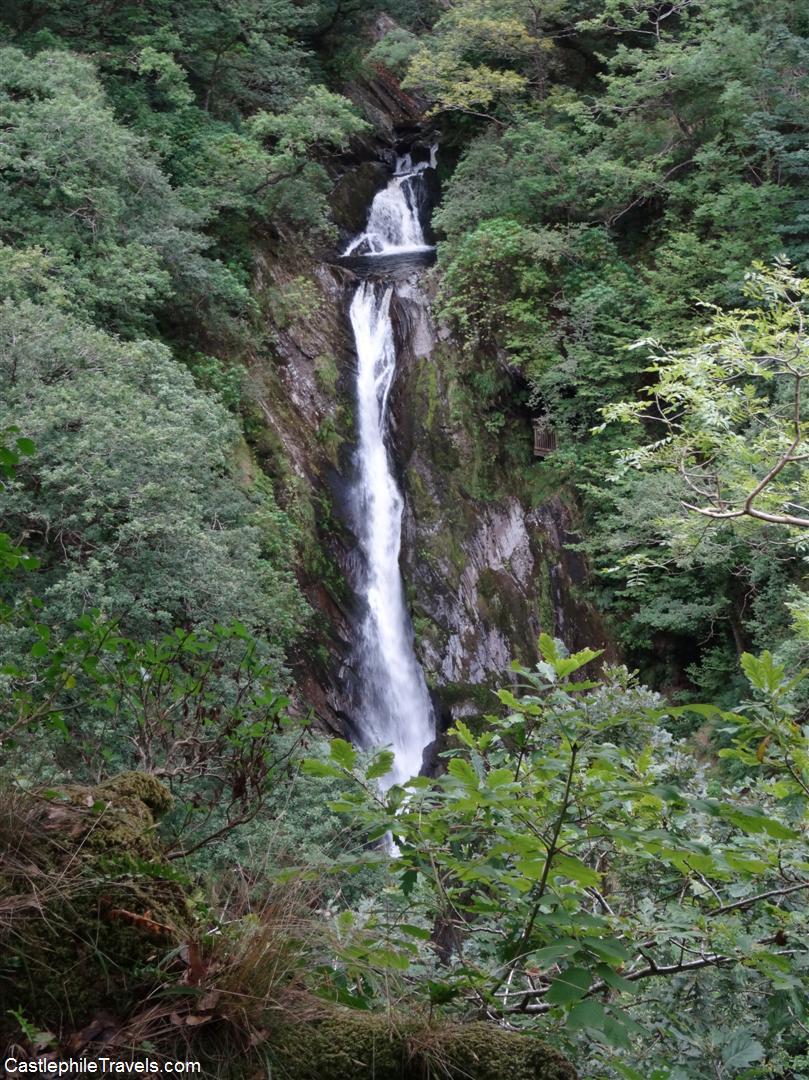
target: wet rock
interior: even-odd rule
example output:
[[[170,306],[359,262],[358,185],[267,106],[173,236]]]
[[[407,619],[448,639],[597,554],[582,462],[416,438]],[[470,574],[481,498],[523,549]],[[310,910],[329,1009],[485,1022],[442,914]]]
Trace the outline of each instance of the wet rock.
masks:
[[[371,66],[368,73],[356,79],[344,89],[344,93],[355,105],[363,117],[370,123],[377,134],[395,143],[402,129],[415,129],[422,120],[428,104],[427,100],[403,90],[396,76],[382,65],[376,64]]]
[[[333,218],[346,242],[351,238],[362,231],[366,222],[369,206],[375,194],[387,183],[389,172],[383,161],[379,160],[361,161],[356,167],[344,173],[338,180],[329,198]]]
[[[540,630],[559,636],[570,649],[604,645],[608,639],[597,612],[581,596],[587,581],[587,564],[569,547],[575,533],[574,513],[563,497],[555,494],[537,506],[530,487],[502,454],[496,438],[463,413],[457,373],[461,358],[446,328],[432,326],[428,275],[404,264],[397,272],[391,314],[399,348],[399,366],[392,398],[391,437],[399,482],[406,496],[401,560],[419,656],[431,688],[451,715],[473,715],[484,707],[480,691],[507,680],[511,659],[534,663]],[[311,641],[294,657],[301,712],[313,706],[325,727],[350,733],[356,729],[356,678],[350,654],[361,614],[353,593],[362,573],[349,497],[352,471],[355,356],[347,314],[351,291],[363,269],[344,264],[327,267],[285,251],[284,257],[264,255],[257,264],[257,293],[263,298],[274,343],[273,353],[250,359],[250,375],[260,417],[259,448],[266,447],[266,467],[274,477],[281,505],[293,509],[306,537],[299,579],[316,613]],[[395,154],[409,149],[426,156],[434,137],[422,120],[423,104],[402,91],[392,74],[381,69],[357,79],[347,91],[375,129],[356,143],[339,167],[332,204],[344,239],[363,228],[373,195],[384,183]],[[318,303],[303,317],[287,320],[274,309],[273,297],[282,296],[301,275],[314,285]],[[530,423],[525,422],[525,474],[531,469]],[[383,17],[374,31],[381,37],[391,27]],[[516,377],[504,356],[500,363],[506,378]]]
[[[394,439],[406,496],[402,563],[417,635],[418,654],[431,686],[451,718],[476,715],[493,704],[476,691],[509,681],[509,665],[514,658],[531,666],[538,657],[537,639],[542,630],[559,638],[571,649],[606,646],[612,659],[607,635],[596,610],[582,596],[589,572],[582,556],[570,548],[575,539],[574,513],[559,494],[533,507],[530,490],[499,456],[498,441],[458,410],[457,356],[451,343],[431,326],[428,301],[418,280],[400,283],[393,307],[400,349],[400,371],[394,398]],[[530,463],[529,427],[526,423],[526,464]],[[476,494],[474,488],[486,488],[485,495]]]

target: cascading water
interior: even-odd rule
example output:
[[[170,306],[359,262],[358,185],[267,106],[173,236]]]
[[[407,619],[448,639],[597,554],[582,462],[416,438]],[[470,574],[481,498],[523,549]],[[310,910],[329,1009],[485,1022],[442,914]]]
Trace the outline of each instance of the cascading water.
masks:
[[[419,184],[423,182],[423,172],[436,166],[436,148],[432,147],[429,161],[413,164],[409,154],[397,158],[394,174],[387,187],[378,193],[372,202],[366,230],[353,240],[344,253],[344,256],[372,254],[392,255],[431,250],[425,239],[419,216]]]
[[[366,748],[388,747],[394,751],[394,765],[381,784],[385,788],[420,773],[424,748],[434,739],[435,725],[433,711],[424,676],[414,653],[412,628],[407,610],[399,564],[403,500],[392,471],[387,444],[388,403],[396,369],[396,352],[390,309],[395,285],[383,278],[362,280],[353,297],[349,313],[358,356],[357,383],[358,431],[355,500],[360,544],[366,569],[361,587],[365,609],[356,650],[356,664],[360,680],[360,740]],[[398,159],[396,171],[387,188],[373,199],[366,231],[349,246],[344,255],[394,256],[427,249],[418,211],[422,172],[435,164],[434,150],[430,161],[413,166],[409,157]]]

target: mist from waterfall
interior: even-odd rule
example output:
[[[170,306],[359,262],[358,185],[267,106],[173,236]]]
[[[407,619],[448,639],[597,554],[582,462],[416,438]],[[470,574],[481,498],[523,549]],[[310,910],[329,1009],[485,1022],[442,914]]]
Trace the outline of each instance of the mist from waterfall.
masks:
[[[355,500],[359,538],[365,569],[361,592],[366,605],[355,652],[360,685],[360,740],[366,748],[388,747],[394,751],[394,765],[381,784],[385,788],[420,773],[424,748],[435,739],[435,719],[425,679],[414,652],[413,633],[406,605],[399,561],[404,500],[394,477],[387,443],[388,405],[396,370],[396,349],[390,310],[395,286],[388,281],[367,279],[358,284],[349,310],[357,351],[357,436]],[[354,255],[363,247],[365,254],[393,256],[427,248],[418,212],[421,175],[435,163],[434,150],[430,161],[413,166],[409,157],[398,158],[396,171],[387,188],[373,199],[366,230],[344,253]]]

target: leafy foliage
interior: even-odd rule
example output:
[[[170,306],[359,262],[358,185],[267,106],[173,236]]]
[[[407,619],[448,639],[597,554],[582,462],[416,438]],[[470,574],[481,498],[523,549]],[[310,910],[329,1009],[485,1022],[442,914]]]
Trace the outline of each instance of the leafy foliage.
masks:
[[[22,416],[39,452],[21,463],[0,494],[3,520],[14,534],[23,536],[42,562],[38,577],[40,593],[53,617],[68,623],[89,607],[98,607],[138,632],[181,625],[193,627],[239,617],[271,637],[277,656],[294,634],[305,611],[290,570],[293,535],[286,517],[276,508],[269,488],[242,491],[234,477],[235,423],[219,403],[196,389],[188,372],[173,360],[165,347],[149,342],[125,344],[53,310],[8,304],[0,310],[1,358],[4,383],[3,424]]]
[[[259,815],[272,784],[278,781],[291,752],[278,735],[295,728],[300,740],[302,727],[284,713],[289,700],[279,692],[280,674],[242,625],[218,626],[207,632],[177,631],[157,642],[140,642],[124,637],[96,611],[82,616],[70,633],[44,622],[29,622],[26,628],[34,639],[27,655],[0,668],[5,697],[0,713],[0,741],[8,764],[13,763],[28,782],[45,778],[31,772],[31,765],[52,757],[60,767],[83,779],[137,770],[162,779],[176,796],[177,806],[167,829],[169,857],[189,854]]]
[[[190,988],[240,994],[251,979],[250,1041],[275,1005],[276,971],[347,1007],[390,1006],[545,1030],[599,1079],[800,1076],[807,1056],[806,802],[809,791],[804,673],[809,616],[792,525],[805,515],[803,273],[807,255],[806,165],[807,21],[803,6],[777,3],[472,0],[390,6],[387,35],[365,57],[406,73],[405,85],[428,96],[454,168],[434,223],[440,234],[437,304],[462,348],[449,373],[451,419],[469,427],[470,459],[500,439],[519,483],[538,474],[578,487],[603,606],[618,619],[623,643],[669,700],[637,684],[624,668],[594,674],[595,652],[572,655],[545,636],[537,668],[515,667],[498,712],[449,733],[443,774],[379,792],[391,752],[362,753],[340,738],[303,754],[304,727],[289,717],[287,658],[307,615],[292,572],[297,536],[240,436],[241,356],[272,349],[250,292],[255,246],[319,245],[331,237],[327,198],[333,162],[366,127],[336,87],[362,68],[362,29],[383,5],[287,0],[9,3],[4,4],[0,78],[0,432],[0,733],[4,777],[24,786],[140,768],[167,781],[177,801],[161,832],[165,854],[214,875],[238,865],[249,889],[268,858],[277,878],[319,882],[306,903],[329,928],[330,947],[293,944],[271,923],[222,916],[221,947],[160,984],[187,997],[189,1024],[226,1015],[224,1005],[196,1008]],[[265,296],[277,327],[317,319],[317,295],[300,276]],[[525,436],[532,413],[553,422],[560,446],[545,465],[530,465]],[[699,508],[731,517],[688,514],[684,481],[699,487]],[[798,270],[761,268],[785,247]],[[592,434],[605,406],[607,418],[643,420]],[[247,976],[211,981],[227,957]],[[714,705],[673,705],[697,686]],[[333,363],[318,359],[320,381],[334,387]],[[492,494],[469,468],[474,497]]]
[[[651,400],[651,424],[663,426],[663,437],[652,444],[622,455],[623,463],[639,468],[659,468],[675,471],[684,481],[683,507],[716,521],[749,518],[762,523],[809,528],[809,519],[801,510],[809,496],[809,474],[802,466],[807,459],[805,430],[806,404],[801,393],[807,376],[804,303],[809,283],[796,277],[783,263],[770,270],[760,266],[747,278],[747,297],[764,302],[762,307],[728,312],[713,311],[713,320],[696,346],[671,354],[656,355],[653,369],[659,380],[645,392]],[[643,403],[622,403],[604,408],[606,419],[642,419]]]
[[[629,400],[649,382],[650,335],[690,357],[708,305],[755,312],[758,301],[744,295],[744,276],[753,262],[770,262],[785,250],[801,275],[806,253],[805,175],[806,18],[794,5],[777,3],[765,9],[723,2],[656,5],[496,2],[461,1],[441,15],[410,64],[409,83],[431,96],[452,145],[461,144],[461,158],[447,184],[434,222],[444,239],[439,245],[439,309],[466,345],[462,374],[475,424],[501,432],[504,458],[515,446],[509,432],[525,428],[529,415],[546,417],[556,430],[558,450],[540,467],[548,487],[574,483],[585,510],[586,548],[599,569],[598,595],[631,657],[656,684],[689,688],[688,670],[707,690],[713,664],[733,671],[737,654],[750,645],[797,651],[783,607],[800,573],[783,565],[776,536],[703,528],[670,557],[669,510],[678,497],[667,480],[658,487],[629,474],[610,485],[614,452],[630,457],[646,441],[638,429],[612,427],[594,439],[604,404]],[[761,478],[767,455],[747,466]],[[529,472],[527,446],[514,466]],[[633,351],[626,346],[640,339],[648,344]]]
[[[381,796],[343,743],[332,744],[333,772],[356,776],[357,790],[334,807],[366,821],[372,835],[395,842],[390,892],[356,918],[342,955],[348,979],[367,993],[385,995],[386,980],[399,979],[402,991],[427,999],[436,1007],[479,1010],[519,1025],[540,1016],[582,1052],[594,1076],[598,1062],[630,1078],[642,1044],[645,1067],[661,1077],[718,1075],[706,1069],[777,1060],[792,1043],[787,1026],[805,1018],[805,972],[799,959],[806,937],[806,731],[796,723],[789,699],[803,674],[790,681],[769,654],[742,660],[755,699],[738,712],[721,716],[715,707],[686,707],[727,724],[731,742],[724,757],[744,765],[743,781],[710,779],[683,744],[672,739],[660,722],[682,714],[631,683],[620,669],[593,681],[580,673],[597,655],[589,650],[567,657],[552,640],[542,637],[543,659],[534,671],[514,666],[521,692],[499,691],[503,713],[489,716],[479,734],[458,721],[446,773],[434,780],[422,776]],[[681,1018],[696,998],[708,1018],[727,1010],[752,1018],[748,1026],[721,1032]],[[661,1043],[652,1050],[651,1026]]]
[[[116,331],[133,334],[147,327],[154,312],[167,298],[179,275],[188,283],[198,267],[200,296],[205,288],[219,291],[213,266],[206,275],[200,253],[205,241],[193,230],[194,218],[182,204],[144,142],[115,120],[89,61],[65,52],[45,52],[30,60],[18,49],[2,50],[0,89],[0,113],[3,125],[0,237],[3,294],[15,298],[45,299]]]

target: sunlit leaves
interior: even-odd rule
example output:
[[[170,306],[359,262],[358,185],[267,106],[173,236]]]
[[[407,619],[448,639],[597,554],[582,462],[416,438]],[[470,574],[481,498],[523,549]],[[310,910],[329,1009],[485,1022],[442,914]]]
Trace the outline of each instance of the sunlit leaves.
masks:
[[[761,301],[760,306],[725,311],[711,305],[709,322],[691,347],[671,351],[653,343],[655,382],[642,393],[649,401],[644,417],[657,419],[666,437],[618,455],[625,466],[643,470],[676,474],[681,480],[681,503],[697,519],[734,522],[744,519],[799,528],[809,526],[809,519],[801,511],[809,496],[806,468],[800,467],[807,449],[802,398],[803,380],[809,373],[804,325],[805,296],[809,287],[783,260],[768,268],[758,263],[744,288],[749,301]],[[607,420],[638,420],[635,404],[619,403],[601,409]],[[687,520],[670,522],[673,535],[700,526]],[[778,678],[751,661],[751,670],[759,680]]]

